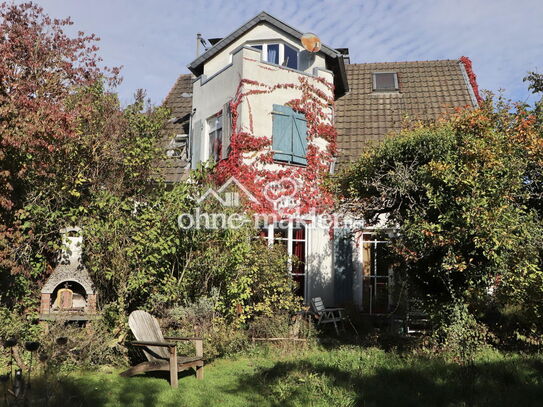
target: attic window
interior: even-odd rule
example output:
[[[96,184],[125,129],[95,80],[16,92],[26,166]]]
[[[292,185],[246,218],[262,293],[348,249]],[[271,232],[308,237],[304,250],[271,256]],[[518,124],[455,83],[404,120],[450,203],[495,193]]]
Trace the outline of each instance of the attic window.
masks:
[[[166,155],[171,158],[183,158],[187,153],[186,149],[187,145],[188,135],[184,134],[178,134],[172,138],[166,149]]]
[[[393,72],[374,72],[373,75],[373,92],[384,92],[397,91],[399,90],[397,73]]]
[[[283,43],[265,43],[263,44],[250,44],[251,47],[262,51],[263,59],[265,61],[271,63],[288,67],[294,69],[298,69],[298,51],[297,49]]]

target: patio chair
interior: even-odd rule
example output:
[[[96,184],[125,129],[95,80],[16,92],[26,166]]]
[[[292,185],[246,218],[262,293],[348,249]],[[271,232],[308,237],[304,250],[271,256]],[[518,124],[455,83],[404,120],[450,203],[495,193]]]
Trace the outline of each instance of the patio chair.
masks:
[[[313,310],[318,320],[317,325],[329,323],[333,323],[337,334],[339,335],[339,332],[337,323],[341,321],[344,330],[344,321],[345,317],[343,316],[344,308],[326,308],[321,298],[322,297],[316,297],[311,300]]]
[[[197,379],[203,379],[203,368],[204,364],[203,355],[203,340],[200,338],[185,338],[163,337],[162,332],[157,320],[151,315],[144,311],[138,310],[131,313],[129,317],[129,326],[137,341],[130,342],[130,345],[141,347],[148,360],[130,368],[120,374],[122,377],[129,377],[146,372],[155,371],[170,371],[170,387],[178,388],[178,372],[191,368],[195,369]],[[196,351],[196,356],[178,356],[175,341],[193,341]]]

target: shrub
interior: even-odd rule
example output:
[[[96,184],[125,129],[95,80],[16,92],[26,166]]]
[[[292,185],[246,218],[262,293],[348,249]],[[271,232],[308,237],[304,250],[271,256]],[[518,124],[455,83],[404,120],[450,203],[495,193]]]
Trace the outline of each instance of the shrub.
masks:
[[[228,323],[217,311],[218,293],[215,291],[213,296],[206,296],[199,298],[196,302],[183,306],[178,306],[173,308],[166,312],[166,316],[162,321],[163,328],[170,336],[189,337],[200,337],[204,339],[204,352],[206,359],[210,359],[229,354],[235,353],[245,348],[248,343],[246,332],[239,325]],[[195,352],[192,343],[180,343],[179,346],[181,352],[189,354]]]
[[[436,317],[438,327],[433,334],[433,339],[436,346],[435,349],[441,354],[455,362],[463,365],[468,364],[472,364],[476,355],[482,350],[488,346],[491,336],[487,327],[483,324],[477,321],[475,317],[471,314],[465,304],[458,303],[453,306],[445,310]]]
[[[45,360],[48,369],[52,369],[57,372],[66,372],[76,369],[87,369],[97,365],[112,365],[117,366],[126,365],[126,348],[119,344],[119,338],[115,337],[100,319],[88,323],[83,327],[75,323],[60,320],[53,323],[48,324],[47,331],[41,337],[40,357]]]

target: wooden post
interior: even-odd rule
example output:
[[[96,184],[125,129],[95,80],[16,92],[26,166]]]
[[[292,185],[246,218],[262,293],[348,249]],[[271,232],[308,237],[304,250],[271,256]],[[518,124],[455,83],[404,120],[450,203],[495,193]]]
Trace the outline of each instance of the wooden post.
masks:
[[[199,339],[197,339],[193,341],[195,346],[196,354],[197,357],[203,357],[203,340]],[[203,365],[201,366],[196,366],[195,371],[196,369],[196,375],[197,379],[203,379],[204,377]]]
[[[199,339],[195,339],[194,342],[196,352],[196,356],[201,357],[203,357],[203,340]]]
[[[170,379],[170,383],[172,388],[177,388],[178,386],[178,370],[177,361],[177,351],[176,346],[170,346],[169,349],[170,358],[169,359]]]

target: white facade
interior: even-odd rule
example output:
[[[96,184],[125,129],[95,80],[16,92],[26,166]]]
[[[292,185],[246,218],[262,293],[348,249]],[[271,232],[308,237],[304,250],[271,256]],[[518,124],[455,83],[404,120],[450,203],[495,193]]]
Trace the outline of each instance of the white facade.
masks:
[[[191,120],[191,134],[192,168],[208,160],[213,149],[213,139],[210,135],[214,129],[214,118],[223,113],[224,106],[236,97],[237,92],[246,92],[256,87],[249,83],[243,84],[243,80],[257,82],[270,88],[283,84],[299,84],[301,76],[333,100],[333,88],[325,85],[322,80],[332,85],[334,78],[332,72],[326,69],[325,57],[321,53],[311,54],[304,50],[299,41],[267,23],[258,25],[243,35],[205,63],[203,69],[204,74],[194,80],[193,87],[193,112]],[[304,296],[307,303],[312,297],[321,296],[325,304],[334,305],[333,244],[330,238],[329,228],[307,227],[305,237],[305,279]],[[256,136],[272,139],[272,115],[273,105],[283,105],[302,96],[300,89],[290,87],[275,89],[268,93],[250,94],[243,98],[238,108],[237,131],[249,131]],[[255,44],[285,44],[299,51],[298,62],[298,70],[267,62],[263,51],[252,47]],[[281,163],[259,164],[269,171],[276,171],[289,164]],[[323,151],[327,145],[326,140],[317,138],[310,142]],[[263,151],[245,155],[245,162],[251,162]],[[289,249],[297,243],[289,231]],[[284,55],[284,48],[279,47],[280,62]]]

